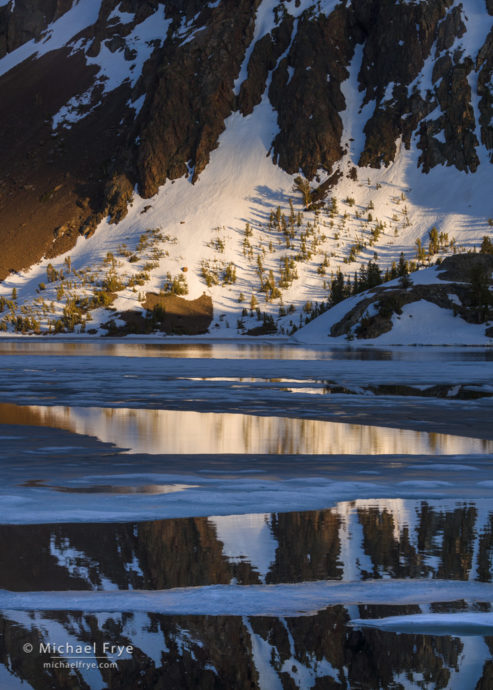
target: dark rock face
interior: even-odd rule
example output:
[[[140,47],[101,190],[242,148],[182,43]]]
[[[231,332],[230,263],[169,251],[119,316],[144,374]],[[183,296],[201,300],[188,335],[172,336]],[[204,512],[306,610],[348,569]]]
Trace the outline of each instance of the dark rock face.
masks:
[[[287,56],[282,59],[273,75],[269,98],[277,111],[280,130],[273,143],[274,160],[290,174],[302,170],[306,177],[312,178],[320,166],[330,172],[333,164],[342,157],[341,137],[343,129],[340,113],[346,106],[340,87],[341,82],[350,75],[346,68],[353,54],[354,47],[350,14],[344,7],[339,7],[328,17],[321,15],[314,19],[304,13],[298,20],[297,32]]]
[[[438,72],[443,71],[443,75],[433,73],[434,81],[440,79],[435,89],[437,101],[443,113],[437,120],[425,122],[420,126],[420,140],[418,145],[422,152],[419,161],[423,163],[423,169],[425,173],[438,164],[454,165],[459,170],[474,172],[479,164],[479,160],[475,150],[478,142],[474,132],[476,124],[471,103],[471,91],[467,77],[472,69],[472,60],[466,59],[463,63],[453,64],[450,58],[446,58],[444,64],[440,66]],[[432,136],[443,130],[445,142],[441,142]]]
[[[393,83],[408,85],[415,79],[423,68],[424,62],[430,55],[433,44],[439,37],[439,22],[444,18],[447,7],[451,4],[451,0],[434,0],[424,3],[410,4],[396,3],[391,0],[375,0],[370,3],[360,0],[356,0],[353,4],[356,20],[364,31],[364,41],[363,58],[359,78],[365,93],[365,102],[382,98],[388,83]]]
[[[54,256],[71,248],[82,230],[95,226],[102,218],[106,202],[104,196],[104,172],[120,140],[121,131],[119,124],[126,110],[125,103],[128,98],[128,89],[125,85],[110,93],[103,105],[78,123],[76,128],[52,131],[50,118],[79,91],[89,87],[93,80],[95,67],[87,67],[80,52],[70,56],[64,48],[47,54],[36,60],[27,60],[14,69],[0,77],[0,87],[3,97],[0,119],[3,136],[0,141],[0,239],[2,246],[0,257],[0,280],[12,270],[18,270],[35,262],[42,256]]]
[[[396,153],[396,140],[402,135],[405,145],[409,148],[411,136],[420,120],[434,109],[416,88],[408,88],[418,78],[426,59],[430,56],[433,44],[439,32],[439,22],[444,16],[449,0],[414,5],[399,5],[389,2],[367,4],[361,2],[356,4],[357,15],[367,35],[359,78],[365,91],[364,103],[376,99],[375,112],[363,128],[367,139],[358,164],[373,167],[387,166],[394,160]],[[386,92],[391,84],[391,94]]]
[[[0,58],[26,42],[33,39],[39,40],[43,31],[52,22],[59,18],[73,6],[75,0],[15,0],[12,0],[0,8]]]
[[[289,14],[271,33],[264,36],[255,43],[247,67],[247,78],[241,85],[238,101],[239,110],[245,115],[250,114],[259,103],[266,88],[268,73],[275,69],[280,58],[290,45],[294,21]]]
[[[468,280],[472,271],[480,269],[491,274],[493,270],[493,255],[481,252],[476,254],[471,254],[457,255],[448,257],[440,264],[439,277],[441,280],[463,282]]]
[[[462,59],[462,53],[457,49],[452,56],[449,52],[455,41],[463,36],[466,30],[459,6],[448,9],[451,3],[447,0],[438,0],[427,4],[388,7],[385,3],[378,3],[379,18],[366,43],[360,77],[366,87],[365,102],[375,98],[377,102],[374,114],[365,126],[366,142],[359,164],[375,167],[391,163],[395,158],[397,138],[402,135],[405,145],[409,148],[411,136],[417,129],[419,133],[418,147],[423,151],[419,161],[425,173],[437,165],[452,165],[462,171],[475,171],[479,163],[475,148],[479,145],[475,133],[476,123],[471,101],[472,95],[467,76],[474,67],[470,58]],[[420,91],[417,84],[426,59],[433,59],[432,84],[425,86],[426,92]],[[383,99],[384,84],[393,84],[391,98]],[[442,115],[432,120],[425,119],[437,106],[442,110]],[[381,28],[385,23],[387,17],[387,29],[381,45]],[[443,130],[441,138],[435,137]]]
[[[295,1],[282,0],[274,10],[270,29],[253,41],[259,0],[222,0],[216,4],[194,0],[171,0],[164,5],[155,0],[103,0],[95,24],[83,30],[66,48],[28,59],[0,77],[1,112],[0,174],[0,281],[11,271],[27,267],[43,256],[53,256],[72,247],[80,233],[89,236],[104,217],[123,219],[135,185],[143,197],[152,197],[165,182],[186,175],[194,183],[206,166],[229,116],[235,109],[248,116],[266,94],[277,115],[278,132],[270,143],[273,160],[286,171],[312,178],[323,169],[336,180],[344,152],[343,117],[347,116],[343,82],[356,71],[362,105],[375,103],[367,122],[362,124],[365,140],[359,166],[384,167],[394,160],[400,140],[408,148],[414,135],[421,152],[419,163],[425,173],[437,165],[455,166],[460,171],[474,172],[480,164],[476,149],[481,141],[493,159],[493,91],[490,83],[493,69],[493,30],[471,56],[459,47],[468,30],[465,9],[449,0],[397,3],[392,0],[354,0],[336,5],[327,16],[316,3],[302,12]],[[74,0],[12,0],[0,8],[0,58],[28,41],[42,41],[51,24],[73,8]],[[145,64],[133,67],[136,55],[132,34],[143,21],[162,11],[164,15],[163,35],[151,42]],[[97,66],[87,62],[101,57],[103,49],[125,61],[132,79],[107,92]],[[52,130],[52,118],[73,98],[82,98],[78,122]],[[130,105],[140,99],[140,113]],[[489,0],[484,11],[493,12]],[[477,81],[477,94],[470,89]]]
[[[477,88],[480,99],[479,104],[479,112],[480,110],[479,122],[481,129],[481,141],[490,153],[490,162],[493,162],[493,90],[492,86],[493,70],[493,29],[491,29],[483,46],[479,52],[476,62],[478,71],[478,84]],[[489,11],[493,15],[493,6]]]
[[[156,59],[156,74],[137,129],[141,142],[136,155],[136,172],[140,190],[145,197],[153,196],[167,178],[174,179],[190,172],[193,182],[208,164],[210,152],[217,146],[218,137],[224,128],[224,120],[232,112],[235,102],[233,91],[234,80],[239,72],[243,56],[252,37],[253,27],[252,17],[258,0],[244,0],[237,3],[226,1],[213,10],[205,8],[193,25],[197,32],[194,40],[184,43],[176,37],[169,39]]]

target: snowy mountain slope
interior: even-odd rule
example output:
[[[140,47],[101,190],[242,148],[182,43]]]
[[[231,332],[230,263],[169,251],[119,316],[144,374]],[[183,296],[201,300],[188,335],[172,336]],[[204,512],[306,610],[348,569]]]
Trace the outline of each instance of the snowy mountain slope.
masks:
[[[295,339],[300,342],[324,343],[358,339],[361,344],[380,345],[493,345],[493,335],[491,306],[493,299],[491,288],[493,273],[493,256],[485,254],[464,254],[450,257],[437,266],[421,270],[343,300],[327,312],[312,321],[296,334]],[[474,276],[483,276],[484,285],[478,294]]]
[[[0,62],[0,90],[19,82],[19,76],[52,55],[57,61],[83,59],[92,79],[43,120],[65,163],[81,160],[88,130],[121,119],[113,140],[107,126],[95,130],[85,158],[86,171],[97,163],[94,150],[106,136],[110,155],[83,186],[84,169],[63,172],[63,181],[53,186],[52,168],[62,167],[55,150],[50,166],[42,155],[29,168],[43,179],[50,177],[48,188],[33,205],[20,205],[22,195],[37,196],[37,181],[23,185],[3,179],[0,221],[3,215],[4,266],[33,266],[4,275],[0,295],[4,301],[0,321],[6,331],[85,331],[113,319],[113,330],[124,323],[119,312],[141,311],[145,293],[164,289],[180,293],[186,283],[188,299],[211,294],[215,316],[209,330],[214,335],[235,336],[262,326],[264,332],[290,333],[316,312],[315,304],[327,303],[331,296],[331,282],[339,270],[352,277],[361,265],[376,259],[383,273],[403,253],[408,260],[416,259],[416,239],[427,247],[432,226],[442,234],[441,255],[478,247],[483,236],[491,233],[489,93],[491,38],[487,34],[492,23],[481,1],[353,4],[244,2],[234,23],[228,1],[195,7],[194,2],[153,4],[145,11],[132,2],[76,4],[46,29],[41,41],[31,40],[10,52]],[[214,84],[200,63],[208,53],[219,61],[215,41],[223,40],[223,62],[216,63]],[[460,122],[445,93],[460,92],[465,120]],[[311,178],[305,197],[293,187],[300,168]],[[60,26],[73,28],[65,34],[71,55],[52,51],[60,48]],[[410,17],[419,22],[419,57],[416,37],[406,33]],[[386,41],[376,49],[386,21]],[[306,211],[306,202],[321,200]]]
[[[493,345],[493,337],[485,336],[485,326],[480,324],[470,324],[461,319],[454,316],[452,311],[443,309],[428,301],[420,301],[404,306],[401,315],[393,316],[392,330],[377,337],[365,339],[362,344],[378,345]],[[339,317],[334,314],[326,314],[319,317],[302,329],[294,338],[299,342],[325,344],[332,342],[347,342],[347,336],[329,337],[330,329],[334,322]]]

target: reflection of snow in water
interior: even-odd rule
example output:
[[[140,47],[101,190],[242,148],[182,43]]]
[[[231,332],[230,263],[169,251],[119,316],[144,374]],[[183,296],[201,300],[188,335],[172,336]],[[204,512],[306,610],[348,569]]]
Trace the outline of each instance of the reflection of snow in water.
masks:
[[[423,546],[418,549],[418,534],[421,524],[422,499],[359,499],[355,501],[338,503],[330,512],[340,517],[338,532],[339,546],[338,562],[342,565],[342,581],[359,581],[363,576],[368,577],[377,572],[379,577],[387,578],[392,576],[392,565],[388,570],[379,563],[374,563],[371,554],[365,544],[365,538],[361,517],[369,510],[376,510],[380,516],[387,514],[391,521],[394,542],[397,546],[405,539],[418,555],[422,563],[436,574],[443,562],[443,531],[434,534],[434,538],[428,549]],[[247,561],[260,573],[262,583],[275,560],[277,543],[271,529],[271,516],[267,513],[246,515],[218,516],[208,518],[215,526],[218,539],[223,543],[223,554],[232,562]],[[468,580],[475,580],[477,575],[480,540],[488,530],[492,515],[491,500],[484,499],[474,502],[476,516],[471,544],[472,556]],[[465,506],[454,500],[426,501],[426,508],[442,516]]]
[[[400,543],[403,530],[407,529],[408,538],[411,545],[416,547],[419,510],[422,502],[418,500],[388,499],[359,499],[355,501],[339,503],[336,508],[337,514],[341,516],[341,522],[342,528],[340,532],[341,545],[340,560],[343,565],[343,580],[358,580],[363,572],[372,573],[374,568],[371,558],[365,549],[363,528],[358,516],[359,510],[377,509],[380,513],[387,512],[392,519],[394,541]],[[380,572],[380,576],[385,576],[385,572]]]
[[[90,630],[79,624],[75,616],[67,615],[67,620],[63,623],[35,610],[33,612],[15,611],[8,611],[6,617],[29,631],[34,630],[40,633],[41,641],[45,644],[53,644],[62,648],[70,648],[70,644],[74,649],[81,644],[87,644],[87,636]],[[107,686],[98,667],[81,666],[78,670],[90,690],[103,690]],[[94,662],[94,655],[84,655],[88,662]],[[59,657],[64,658],[64,654],[58,654]],[[58,593],[52,594],[55,598]],[[7,684],[6,688],[12,687]]]
[[[418,454],[424,453],[441,454],[485,453],[493,451],[493,442],[457,436],[417,431],[285,417],[266,417],[242,414],[193,412],[189,411],[109,408],[46,407],[32,406],[26,409],[42,418],[45,424],[65,428],[80,434],[95,435],[102,441],[114,443],[120,447],[129,448],[130,453],[231,454]]]
[[[91,581],[90,575],[90,571],[98,567],[98,563],[90,558],[83,552],[74,548],[70,543],[68,538],[57,538],[53,533],[50,538],[50,553],[56,560],[58,565],[66,570],[71,577],[81,578],[89,582]],[[99,573],[101,589],[106,590],[115,590],[119,587],[106,577]],[[93,586],[94,590],[97,587]]]
[[[459,637],[462,649],[457,666],[451,665],[447,667],[450,674],[447,683],[447,690],[462,690],[476,688],[483,674],[487,662],[491,660],[491,653],[484,639],[478,629],[478,634],[473,637]],[[402,687],[407,690],[423,688],[426,681],[423,673],[407,672],[393,676],[393,687]],[[454,617],[457,623],[461,614],[454,614]]]
[[[354,507],[354,503],[343,503],[338,506],[338,513],[342,516],[341,524],[340,537],[341,543],[339,559],[343,566],[343,580],[353,581],[359,579],[363,570],[372,574],[373,568],[371,559],[364,549],[364,538],[362,526],[358,519],[357,512]]]
[[[272,655],[274,648],[260,635],[255,634],[250,622],[246,616],[243,620],[243,624],[249,634],[252,652],[253,662],[258,674],[259,687],[266,690],[283,690],[283,684],[272,664]]]
[[[383,499],[342,502],[330,510],[288,514],[253,514],[199,518],[193,521],[200,535],[194,551],[194,561],[201,563],[203,558],[214,571],[220,570],[241,583],[295,581],[299,576],[306,580],[333,578],[347,582],[370,578],[423,577],[442,578],[448,576],[460,580],[488,580],[493,548],[491,525],[493,510],[489,498],[466,504],[450,500],[431,501]],[[131,546],[126,537],[115,536],[118,540],[117,554],[112,555],[114,567],[110,568],[100,551],[79,543],[80,525],[45,528],[30,526],[20,531],[4,528],[4,543],[26,538],[27,534],[39,534],[39,552],[44,553],[47,545],[54,560],[39,589],[48,589],[61,567],[69,578],[83,579],[94,589],[112,590],[121,587],[144,586],[135,582],[153,583],[153,575],[149,565],[154,543],[146,529],[135,526]],[[160,571],[170,576],[167,587],[203,584],[202,572],[176,574],[173,561],[159,565]],[[184,547],[181,538],[184,522],[177,520],[168,522],[155,521],[155,530],[179,537],[174,548],[178,554]],[[93,526],[90,533],[95,545],[112,537],[111,525]],[[454,543],[460,539],[462,556],[451,565],[450,542]],[[38,563],[38,550],[31,552],[29,562]],[[12,566],[2,568],[7,581]],[[259,580],[251,576],[251,569],[259,575]],[[236,568],[239,562],[251,567]],[[121,535],[117,527],[114,535]]]
[[[179,623],[156,627],[153,615],[147,612],[133,611],[96,612],[91,614],[63,613],[63,619],[56,614],[37,611],[8,610],[4,616],[22,630],[38,632],[40,643],[61,646],[88,644],[92,637],[93,622],[97,620],[97,628],[103,635],[96,644],[102,646],[102,640],[111,639],[109,631],[118,629],[118,644],[131,643],[135,651],[131,654],[124,652],[120,659],[134,658],[139,661],[143,655],[154,662],[156,669],[169,664],[171,652],[174,664],[179,657],[196,662],[196,667],[218,673],[212,663],[214,656],[198,659],[198,650],[212,654],[217,640],[210,640],[211,626],[210,619],[205,618],[206,624],[202,630],[195,615],[192,620],[193,632],[182,626],[188,623],[182,618]],[[242,626],[250,640],[250,645],[242,645],[242,652],[249,656],[259,675],[259,688],[281,689],[283,685],[280,674],[288,674],[299,688],[309,689],[315,686],[318,678],[327,677],[336,681],[348,676],[350,669],[342,657],[322,641],[330,631],[323,630],[324,618],[306,619],[309,624],[296,625],[295,619],[277,618],[287,636],[288,648],[279,646],[279,635],[274,634],[276,619],[271,623],[264,619],[259,628],[251,614],[242,618]],[[442,641],[440,649],[445,652],[440,665],[448,674],[447,689],[475,688],[491,655],[483,637],[492,623],[493,615],[489,613],[459,612],[452,614],[437,614],[425,617],[447,633],[445,626],[460,638],[457,662],[453,654],[448,658],[447,649],[455,649],[457,645],[451,640],[451,646]],[[416,647],[415,637],[394,636],[391,643],[402,649],[405,672],[393,676],[393,682],[407,688],[422,688],[422,651],[434,646],[432,639]],[[428,626],[421,615],[400,616],[403,628],[415,634],[432,634],[431,622]],[[409,583],[401,582],[390,592],[388,583],[375,583],[381,592],[374,597],[383,601],[390,594],[389,603],[398,602],[400,590],[408,593]],[[88,670],[81,666],[81,674],[88,687],[97,690],[106,686],[98,669]],[[7,667],[0,666],[0,680],[6,679],[1,688],[20,687],[21,681],[7,671]],[[390,630],[395,626],[395,618],[358,621]],[[452,598],[456,593],[458,583],[434,582],[435,591],[450,586],[449,593]],[[258,586],[242,588],[252,600],[251,609],[255,608]],[[314,586],[301,583],[290,587],[294,596]],[[425,598],[429,600],[428,583],[424,582],[423,589]],[[208,588],[200,588],[202,599],[208,598]],[[464,629],[467,624],[470,631],[476,636],[467,636]],[[289,591],[283,594],[289,609]],[[170,596],[180,596],[180,590],[175,590]],[[25,593],[34,600],[37,593]],[[310,625],[313,625],[314,635],[309,636]],[[418,596],[420,588],[411,586]],[[109,655],[108,660],[115,659],[116,655]],[[405,659],[412,660],[407,668]],[[233,606],[229,613],[235,615]],[[351,673],[354,680],[354,667]]]
[[[442,560],[445,554],[443,541],[444,535],[442,530],[436,531],[428,548],[418,547],[418,534],[421,524],[423,504],[438,515],[450,514],[459,509],[464,508],[464,504],[453,499],[443,499],[439,501],[416,499],[359,499],[355,501],[339,503],[334,509],[341,518],[341,528],[339,532],[341,546],[340,551],[340,560],[343,566],[343,579],[348,581],[360,579],[363,571],[371,574],[376,568],[381,577],[388,577],[392,574],[372,563],[371,555],[365,550],[363,529],[357,512],[372,509],[377,510],[380,515],[387,513],[392,520],[393,538],[396,544],[401,544],[404,536],[416,553],[420,553],[421,562],[436,574],[442,564]],[[469,580],[475,580],[478,574],[480,540],[490,528],[490,522],[493,516],[491,499],[479,499],[467,505],[474,506],[476,515],[474,519],[474,532],[471,543],[472,553]]]
[[[270,521],[272,516],[268,514],[253,514],[249,515],[213,516],[208,518],[215,526],[217,537],[223,544],[223,554],[232,562],[248,561],[260,575],[261,581],[265,583],[265,576],[274,562],[277,542],[272,533]]]
[[[170,651],[165,642],[162,632],[153,625],[149,615],[145,613],[135,612],[130,616],[121,617],[121,623],[123,634],[130,640],[132,640],[133,645],[153,660],[157,668],[162,665],[162,654]],[[99,614],[103,620],[100,624],[101,628],[108,614]]]
[[[457,664],[444,656],[443,665],[450,673],[447,687],[453,690],[477,686],[490,652],[481,636],[490,633],[493,628],[493,614],[462,611],[452,614],[434,614],[430,602],[448,602],[464,599],[470,604],[493,600],[493,586],[488,583],[431,579],[394,580],[389,579],[360,582],[304,582],[294,585],[193,587],[156,591],[116,591],[112,582],[101,579],[105,592],[38,592],[0,593],[0,607],[17,610],[6,612],[6,617],[29,629],[36,628],[44,641],[86,641],[90,632],[85,614],[66,614],[66,610],[83,610],[97,618],[99,630],[119,626],[121,639],[131,640],[134,647],[153,660],[157,668],[164,666],[163,655],[175,649],[179,657],[189,657],[198,662],[197,650],[207,645],[207,638],[177,625],[171,635],[153,626],[151,611],[169,614],[240,615],[251,645],[251,656],[263,688],[282,688],[281,674],[288,674],[298,687],[313,688],[320,677],[329,677],[336,680],[349,671],[345,666],[340,667],[329,653],[300,652],[306,639],[297,638],[300,629],[290,619],[280,618],[279,622],[286,630],[290,650],[278,648],[275,636],[262,633],[254,621],[255,616],[297,616],[309,611],[320,611],[331,605],[343,605],[354,623],[360,616],[359,604],[390,605],[418,604],[426,617],[414,614],[396,619],[377,619],[363,622],[388,630],[408,630],[414,634],[434,635],[442,625],[442,634],[460,637],[460,656]],[[344,576],[358,580],[362,570],[372,570],[372,560],[364,541],[361,518],[365,511],[376,510],[389,516],[391,535],[397,543],[406,535],[416,543],[424,501],[399,499],[359,500],[339,504],[330,511],[339,517],[340,558],[344,567]],[[211,517],[224,555],[232,562],[246,561],[251,563],[264,579],[275,558],[277,543],[272,532],[272,514]],[[68,538],[50,539],[50,552],[71,575],[84,577],[84,567],[96,565],[81,551],[72,546]],[[492,503],[485,500],[476,504],[475,539],[487,528]],[[452,512],[465,504],[450,500],[426,501],[427,508],[439,513]],[[393,676],[394,683],[402,681],[405,688],[420,687],[421,674],[411,669],[404,674]],[[42,613],[42,609],[63,611],[68,623],[61,623],[52,619],[56,614]],[[102,688],[99,676],[86,677],[90,688]],[[140,565],[134,555],[129,565],[137,571]],[[218,673],[209,662],[204,668]],[[479,553],[475,542],[474,552]]]
[[[197,651],[213,652],[216,641],[210,639],[210,622],[201,631],[194,616],[193,633],[182,626],[185,622],[155,627],[152,614],[141,612],[110,613],[80,614],[63,614],[63,620],[55,613],[10,611],[4,616],[22,630],[35,631],[40,643],[67,646],[86,645],[92,638],[92,619],[104,636],[96,645],[101,646],[103,640],[111,639],[108,631],[118,628],[118,644],[131,643],[135,651],[131,654],[124,652],[120,659],[141,659],[141,654],[153,661],[157,670],[170,663],[169,653],[175,664],[180,657],[196,662],[196,667],[219,673],[212,664],[213,656],[205,663],[197,658]],[[274,690],[284,687],[280,674],[288,674],[299,688],[308,689],[315,686],[318,678],[330,678],[336,681],[355,674],[339,655],[319,638],[323,619],[313,619],[314,631],[313,639],[308,635],[308,647],[305,651],[309,626],[298,627],[292,619],[278,618],[279,624],[286,632],[289,649],[279,646],[279,637],[274,634],[276,618],[272,624],[264,620],[259,630],[254,618],[244,616],[241,624],[251,644],[242,647],[242,652],[249,656],[259,675],[259,687]],[[491,656],[487,644],[481,635],[487,633],[493,614],[460,612],[453,614],[435,614],[434,619],[439,619],[456,634],[467,621],[471,633],[476,625],[476,636],[460,635],[458,663],[452,653],[449,659],[446,651],[458,647],[451,639],[451,645],[441,642],[440,649],[446,653],[441,658],[440,668],[448,674],[447,688],[458,690],[476,687]],[[429,645],[433,650],[434,644],[431,639],[416,648],[415,637],[393,636],[392,643],[402,649],[405,672],[393,675],[393,682],[409,689],[423,687],[422,662],[421,654]],[[88,688],[99,690],[107,686],[98,670],[81,667],[79,671]],[[31,687],[11,673],[7,666],[0,665],[0,680],[3,688]],[[413,635],[421,633],[430,634],[431,629],[420,623],[420,614],[401,617],[410,626],[414,624]],[[392,618],[360,622],[390,630]],[[254,595],[255,587],[244,587]],[[35,665],[39,658],[34,653],[32,660]],[[109,655],[107,660],[116,659],[116,655]],[[306,585],[302,584],[296,589],[303,589]],[[406,659],[412,660],[407,667]],[[88,654],[88,661],[94,659]],[[310,642],[318,647],[310,647]]]
[[[284,618],[280,620],[288,636],[290,657],[285,660],[281,668],[281,672],[289,675],[295,683],[295,687],[311,689],[315,684],[318,677],[329,677],[335,681],[338,677],[338,672],[326,658],[319,659],[312,653],[303,655],[303,663],[300,662],[296,655],[296,646],[291,629],[287,620]]]

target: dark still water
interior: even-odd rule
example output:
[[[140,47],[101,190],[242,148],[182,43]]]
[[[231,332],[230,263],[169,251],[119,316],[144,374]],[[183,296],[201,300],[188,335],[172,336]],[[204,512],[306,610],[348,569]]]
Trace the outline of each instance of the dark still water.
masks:
[[[0,590],[22,591],[143,589],[149,590],[236,583],[241,585],[295,583],[330,579],[348,582],[372,579],[427,578],[492,582],[491,561],[493,557],[493,503],[488,499],[463,502],[454,500],[366,499],[338,503],[332,509],[300,512],[228,515],[122,523],[10,525],[0,526]]]
[[[32,616],[17,614],[0,620],[6,638],[1,653],[9,662],[0,672],[0,682],[5,690],[12,688],[163,688],[174,690],[205,688],[281,690],[288,688],[362,688],[370,690],[404,688],[444,688],[458,690],[492,687],[492,637],[455,637],[420,634],[396,634],[368,628],[356,629],[349,625],[349,612],[344,606],[332,606],[313,616],[293,618],[214,616],[164,616],[156,614],[117,613],[85,614],[78,612],[63,614],[55,612]],[[48,652],[23,654],[18,651],[27,643],[37,650],[42,639],[51,640],[54,645],[76,645],[78,640],[95,648],[95,652],[78,654],[78,659],[87,659],[87,667],[72,669],[61,668],[61,655]],[[374,607],[369,607],[370,614],[404,611],[406,607]],[[114,647],[130,645],[132,649],[121,654],[103,651],[105,643]],[[90,659],[98,655],[98,668],[91,668]]]
[[[329,510],[270,514],[238,515],[109,524],[8,525],[0,528],[1,671],[0,688],[261,688],[488,688],[492,679],[493,616],[490,612],[493,545],[493,507],[487,499],[473,502],[388,499],[344,502]],[[403,617],[410,629],[404,633],[387,631],[384,626]],[[451,633],[435,630],[443,615],[451,615]],[[264,594],[265,585],[273,586],[273,610]],[[326,593],[320,589],[323,579],[335,583]],[[30,654],[23,652],[24,645],[33,645]],[[92,601],[88,611],[84,611],[84,601]],[[463,626],[468,615],[473,625]],[[363,587],[352,589],[359,580]]]

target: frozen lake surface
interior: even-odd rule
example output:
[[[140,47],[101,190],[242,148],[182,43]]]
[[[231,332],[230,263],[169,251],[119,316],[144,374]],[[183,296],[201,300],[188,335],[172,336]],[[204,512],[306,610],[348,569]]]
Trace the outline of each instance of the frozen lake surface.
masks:
[[[0,341],[0,513],[0,602],[4,656],[0,672],[0,688],[43,688],[60,682],[80,688],[155,687],[166,679],[169,688],[384,688],[487,687],[490,680],[492,617],[493,499],[492,350],[477,348],[322,349],[265,343],[72,342],[20,339]],[[71,656],[67,651],[49,652],[47,645],[90,643],[111,667],[48,668],[45,664]],[[118,657],[102,647],[104,641],[133,647]]]

